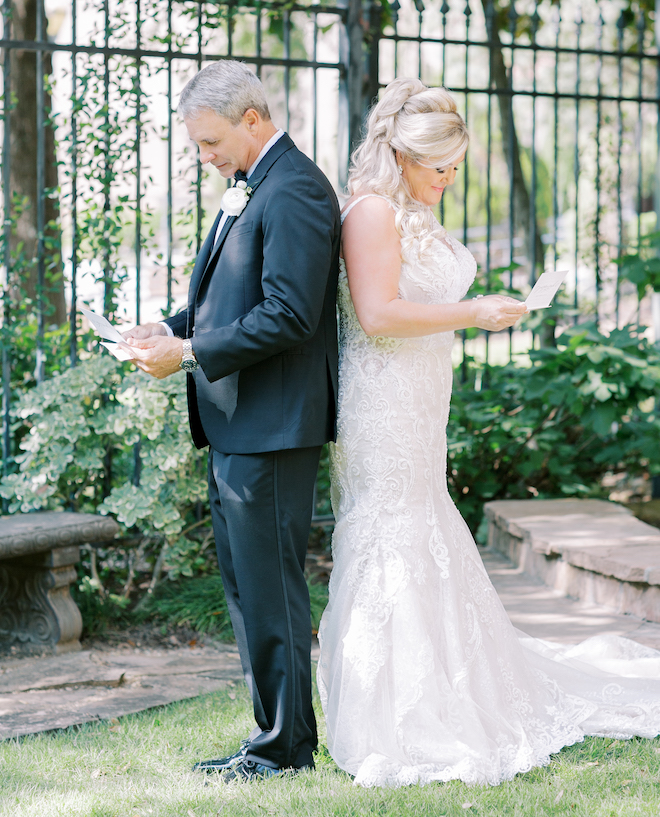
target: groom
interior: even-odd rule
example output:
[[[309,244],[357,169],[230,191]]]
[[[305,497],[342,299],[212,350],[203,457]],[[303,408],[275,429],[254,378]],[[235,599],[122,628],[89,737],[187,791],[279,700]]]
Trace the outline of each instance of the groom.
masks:
[[[161,379],[183,368],[187,372],[190,425],[196,447],[209,446],[209,490],[212,519],[220,569],[246,681],[251,694],[257,726],[234,756],[197,764],[195,769],[222,772],[224,780],[270,777],[288,769],[312,768],[317,739],[311,696],[310,611],[304,566],[320,446],[334,437],[337,382],[337,339],[335,305],[339,253],[340,215],[335,193],[323,173],[272,123],[261,82],[244,64],[228,60],[209,64],[184,87],[178,108],[203,163],[211,163],[223,177],[237,179],[200,251],[191,276],[187,308],[161,324],[144,324],[128,332],[140,368]]]

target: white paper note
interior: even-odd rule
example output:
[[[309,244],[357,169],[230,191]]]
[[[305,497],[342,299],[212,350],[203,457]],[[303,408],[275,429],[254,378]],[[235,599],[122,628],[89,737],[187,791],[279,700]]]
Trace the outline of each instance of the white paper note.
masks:
[[[561,270],[544,272],[537,281],[525,302],[529,310],[545,308],[550,306],[555,295],[564,279],[568,273],[568,270]]]
[[[109,323],[105,317],[80,306],[79,310],[87,319],[99,336],[104,339],[100,344],[104,346],[119,360],[125,360],[134,359],[134,355],[130,347],[118,330]]]
[[[114,356],[120,361],[131,360],[135,359],[135,356],[127,345],[122,345],[118,343],[101,341],[101,344]]]

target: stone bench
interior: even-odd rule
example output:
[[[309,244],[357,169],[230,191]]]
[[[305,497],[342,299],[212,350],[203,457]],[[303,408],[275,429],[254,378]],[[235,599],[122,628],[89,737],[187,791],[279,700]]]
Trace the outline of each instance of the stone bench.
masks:
[[[660,622],[660,530],[634,517],[629,510],[615,503],[592,499],[575,499],[539,500],[490,501],[484,507],[488,525],[488,546],[505,555],[524,572],[566,595],[655,622]]]
[[[64,652],[80,649],[79,639],[82,631],[81,613],[70,595],[70,584],[77,579],[75,564],[80,560],[80,545],[113,539],[118,531],[118,524],[110,517],[64,512],[38,512],[0,517],[0,653],[15,652],[27,653]]]

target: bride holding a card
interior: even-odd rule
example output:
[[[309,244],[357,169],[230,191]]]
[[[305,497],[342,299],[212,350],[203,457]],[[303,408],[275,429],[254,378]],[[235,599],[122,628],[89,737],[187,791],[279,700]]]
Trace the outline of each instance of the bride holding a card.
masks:
[[[592,639],[581,647],[561,649],[514,630],[487,575],[476,546],[446,488],[447,426],[453,375],[451,357],[454,330],[473,326],[496,331],[512,325],[528,310],[525,304],[498,295],[462,301],[474,278],[477,266],[470,252],[440,226],[431,212],[460,168],[468,143],[467,130],[449,93],[412,79],[397,79],[387,87],[369,117],[367,137],[354,156],[349,185],[352,196],[343,213],[343,259],[339,281],[340,347],[338,437],[331,451],[335,527],[329,603],[320,626],[321,653],[317,676],[328,729],[328,747],[337,764],[364,786],[389,786],[455,779],[493,785],[550,760],[550,754],[589,735],[654,736],[660,729],[660,654],[624,639]],[[546,279],[528,306],[541,309],[556,281]]]

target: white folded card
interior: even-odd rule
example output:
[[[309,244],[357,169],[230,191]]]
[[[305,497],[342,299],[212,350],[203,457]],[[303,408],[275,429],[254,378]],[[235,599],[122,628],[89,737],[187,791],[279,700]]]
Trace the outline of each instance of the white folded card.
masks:
[[[549,271],[541,274],[525,302],[529,310],[544,308],[549,307],[555,295],[564,279],[568,273],[568,269],[558,271]]]
[[[125,360],[134,359],[134,355],[130,347],[118,330],[109,323],[105,317],[80,306],[79,310],[87,319],[99,336],[104,339],[100,344],[104,346],[119,360]]]

